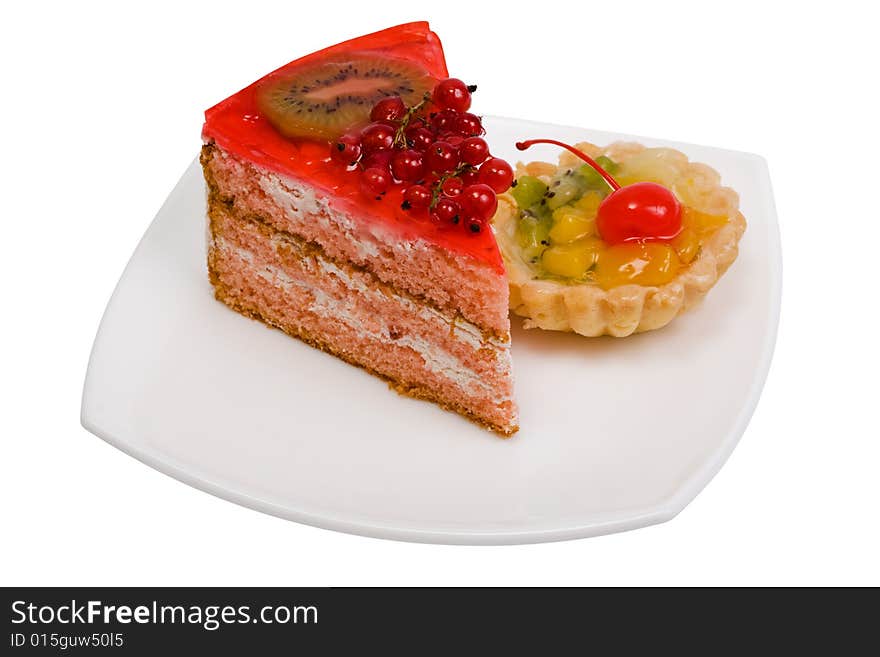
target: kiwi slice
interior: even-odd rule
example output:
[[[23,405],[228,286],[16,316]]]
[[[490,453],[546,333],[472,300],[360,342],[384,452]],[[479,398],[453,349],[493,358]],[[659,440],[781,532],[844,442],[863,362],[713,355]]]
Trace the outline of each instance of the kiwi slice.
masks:
[[[375,103],[387,96],[399,95],[408,106],[419,102],[434,86],[435,80],[429,73],[414,63],[373,52],[354,52],[303,64],[274,74],[261,83],[257,89],[257,102],[260,109],[276,129],[286,137],[331,140],[337,138],[354,127],[368,122],[370,112]]]
[[[542,254],[550,244],[549,232],[553,224],[552,217],[546,211],[543,206],[536,206],[521,213],[517,226],[517,236],[523,260],[531,264],[535,264],[540,261]]]

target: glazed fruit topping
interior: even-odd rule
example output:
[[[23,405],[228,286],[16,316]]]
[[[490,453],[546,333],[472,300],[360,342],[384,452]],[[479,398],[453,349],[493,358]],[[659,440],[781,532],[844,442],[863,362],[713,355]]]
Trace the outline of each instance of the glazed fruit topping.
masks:
[[[390,150],[393,145],[395,134],[394,128],[385,123],[374,122],[368,125],[361,131],[360,138],[360,143],[365,153],[370,153],[381,150]]]
[[[258,84],[256,95],[257,105],[272,125],[285,137],[324,140],[337,139],[354,125],[363,125],[368,119],[374,121],[390,121],[399,120],[407,104],[416,102],[433,88],[434,80],[426,69],[419,63],[384,55],[378,52],[352,52],[338,54],[282,70],[270,75]]]
[[[397,150],[392,157],[391,164],[391,171],[396,179],[405,182],[413,182],[419,180],[423,177],[425,166],[425,159],[424,154],[414,149],[405,149],[401,150]]]
[[[433,206],[431,214],[432,219],[439,222],[444,223],[450,222],[456,224],[460,222],[461,209],[458,203],[452,199],[447,197],[441,197]]]
[[[391,122],[401,120],[406,112],[406,106],[403,100],[398,96],[392,96],[381,100],[371,109],[370,116],[371,121],[378,122],[382,122],[386,121]]]
[[[482,183],[492,188],[495,192],[500,193],[504,192],[511,186],[514,176],[512,168],[505,160],[495,157],[491,157],[482,164],[479,169],[478,180]]]
[[[491,156],[480,117],[468,112],[475,88],[453,77],[439,82],[415,104],[409,105],[399,95],[384,97],[374,104],[369,112],[370,122],[358,132],[348,133],[330,144],[330,159],[339,165],[359,171],[361,188],[365,196],[381,201],[393,186],[399,186],[402,200],[401,208],[414,216],[425,216],[440,224],[463,227],[466,232],[477,233],[483,230],[497,209],[497,195],[506,191],[514,181],[513,168],[503,159]]]
[[[597,228],[603,239],[610,244],[616,244],[632,241],[664,241],[673,239],[681,230],[681,205],[669,189],[659,184],[651,182],[638,182],[618,189],[607,197],[599,208],[596,221]]]
[[[331,156],[334,161],[345,166],[353,166],[357,164],[362,152],[362,146],[360,141],[357,137],[349,136],[343,136],[331,146]]]
[[[414,126],[406,130],[405,135],[406,141],[409,146],[421,152],[427,152],[435,140],[435,136],[433,132],[424,126]]]
[[[520,210],[515,233],[523,260],[535,268],[538,275],[595,284],[606,289],[628,284],[655,286],[667,283],[696,258],[706,240],[729,221],[727,214],[712,214],[682,205],[677,223],[667,224],[668,215],[657,212],[649,224],[656,229],[647,238],[639,225],[628,225],[627,208],[603,215],[602,210],[627,199],[621,192],[631,188],[638,191],[638,200],[643,206],[668,208],[670,204],[665,194],[653,195],[668,188],[654,182],[661,179],[667,185],[683,190],[689,185],[697,185],[699,191],[713,184],[711,177],[699,181],[682,177],[665,149],[646,149],[618,164],[603,154],[583,166],[533,167],[518,177],[510,192]],[[611,181],[625,180],[628,185],[614,187]],[[692,190],[691,196],[699,201],[699,194]],[[600,225],[611,217],[615,221]]]
[[[469,86],[460,80],[455,78],[449,78],[439,82],[435,87],[432,95],[434,104],[441,108],[452,110],[456,112],[465,112],[471,107],[471,94],[476,90],[476,86]]]
[[[460,156],[459,150],[453,145],[445,141],[437,141],[428,150],[428,165],[431,171],[442,174],[454,170],[459,162]]]
[[[472,217],[477,217],[485,220],[491,218],[494,214],[497,207],[497,198],[494,190],[486,184],[478,183],[464,188],[461,192],[458,200],[463,209]]]
[[[362,188],[367,195],[374,196],[380,196],[386,193],[391,183],[391,176],[387,168],[372,167],[364,170],[361,180]]]
[[[463,140],[459,146],[459,153],[461,161],[474,166],[478,166],[486,160],[489,154],[489,148],[487,142],[483,139],[479,137],[471,137]]]
[[[430,206],[432,199],[432,194],[429,188],[422,184],[416,184],[408,187],[403,191],[404,204],[408,204],[408,208],[426,208]]]
[[[557,145],[570,151],[583,160],[599,174],[613,190],[602,202],[598,209],[596,224],[600,237],[607,243],[612,245],[632,241],[666,241],[674,239],[681,230],[681,205],[675,196],[667,187],[653,182],[639,182],[621,187],[618,183],[600,164],[578,149],[556,140],[548,139],[535,139],[515,144],[519,150],[524,150],[535,144],[542,143]]]

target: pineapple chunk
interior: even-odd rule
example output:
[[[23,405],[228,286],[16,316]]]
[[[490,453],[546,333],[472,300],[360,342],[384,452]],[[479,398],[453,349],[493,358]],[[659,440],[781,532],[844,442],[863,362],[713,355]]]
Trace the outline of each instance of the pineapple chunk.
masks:
[[[667,283],[673,279],[681,266],[680,260],[671,246],[660,243],[626,243],[612,246],[601,252],[596,263],[595,274],[596,280],[602,288],[609,289],[626,284],[634,284],[646,286],[658,286]]]
[[[680,158],[671,156],[674,152],[667,149],[659,149],[649,148],[635,155],[622,163],[616,178],[621,185],[625,185],[645,181],[654,182],[671,188],[681,174],[682,163]]]
[[[728,221],[728,216],[710,214],[696,210],[692,207],[684,206],[682,213],[682,222],[683,226],[690,227],[699,235],[704,235],[712,232],[725,225]]]
[[[549,233],[551,241],[555,244],[567,244],[588,236],[595,233],[595,215],[591,216],[587,213],[573,206],[563,206],[553,211],[553,226]]]
[[[589,216],[593,218],[597,215],[599,207],[603,199],[602,195],[594,191],[590,191],[585,194],[572,205],[574,207],[584,212]]]
[[[595,264],[603,245],[602,241],[595,238],[586,238],[569,244],[554,245],[545,250],[542,257],[542,265],[547,272],[556,276],[572,279],[582,279]]]
[[[685,227],[671,243],[679,258],[683,264],[690,264],[694,259],[698,253],[701,245],[699,238],[695,230],[689,227]]]

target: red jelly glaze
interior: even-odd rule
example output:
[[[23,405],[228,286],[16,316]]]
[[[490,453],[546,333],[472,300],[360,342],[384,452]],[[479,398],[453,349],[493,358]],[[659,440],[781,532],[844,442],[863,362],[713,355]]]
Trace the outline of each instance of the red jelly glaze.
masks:
[[[421,239],[469,256],[492,266],[501,274],[505,269],[493,234],[487,230],[476,233],[463,230],[461,226],[438,224],[430,219],[427,209],[401,209],[403,185],[395,185],[379,200],[365,197],[361,190],[360,171],[349,171],[329,158],[329,143],[304,140],[290,140],[279,134],[257,108],[255,93],[259,80],[206,111],[202,136],[241,158],[284,175],[301,180],[326,192],[332,207],[373,221],[388,224],[401,239]],[[333,54],[370,51],[417,62],[438,80],[449,77],[440,39],[431,31],[427,22],[415,22],[394,27],[344,42],[295,60],[269,75]]]

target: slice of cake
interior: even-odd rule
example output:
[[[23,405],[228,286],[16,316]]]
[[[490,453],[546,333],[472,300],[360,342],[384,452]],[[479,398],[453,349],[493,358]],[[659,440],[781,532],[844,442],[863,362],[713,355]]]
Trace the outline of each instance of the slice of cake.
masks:
[[[399,392],[438,403],[506,436],[518,430],[509,349],[508,290],[504,266],[489,223],[497,204],[495,196],[509,187],[513,175],[508,164],[490,156],[479,118],[468,112],[473,88],[448,77],[441,43],[426,23],[411,23],[349,41],[291,62],[206,111],[201,160],[208,189],[209,246],[207,267],[216,298],[238,312],[261,321],[387,380]]]

